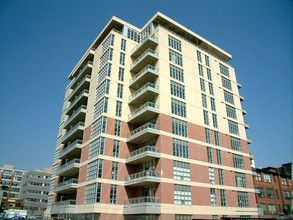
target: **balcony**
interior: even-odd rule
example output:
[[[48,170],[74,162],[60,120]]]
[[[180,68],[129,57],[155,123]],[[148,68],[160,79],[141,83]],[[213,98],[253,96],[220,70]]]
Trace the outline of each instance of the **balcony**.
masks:
[[[72,192],[76,191],[78,184],[78,179],[74,178],[68,180],[58,184],[55,188],[55,192],[62,193],[68,192]]]
[[[129,83],[130,84],[129,87],[132,88],[137,89],[139,88],[148,82],[150,82],[155,81],[153,80],[159,76],[159,73],[157,68],[156,68],[152,65],[147,65],[138,73],[133,76]]]
[[[248,137],[247,138],[247,142],[248,144],[252,144],[252,140]]]
[[[156,124],[150,123],[149,122],[145,124],[134,130],[130,133],[129,133],[126,141],[130,143],[134,143],[138,144],[146,141],[150,139],[154,138],[159,135],[159,132],[158,127]]]
[[[155,171],[147,170],[132,174],[126,178],[125,185],[126,186],[130,186],[135,187],[139,186],[148,185],[153,183],[157,183],[160,182],[160,178],[158,173]]]
[[[85,120],[85,116],[87,109],[88,108],[84,105],[80,106],[77,110],[73,110],[73,112],[67,119],[64,123],[63,128],[65,129],[69,129],[69,127],[73,125],[74,124],[75,124],[80,121],[84,121]]]
[[[147,83],[139,89],[134,92],[129,98],[129,103],[127,104],[136,105],[141,105],[146,102],[152,99],[153,99],[154,96],[159,94],[158,86],[157,86],[153,83],[147,82],[149,83]]]
[[[125,215],[132,214],[160,214],[161,210],[161,209],[158,197],[146,196],[148,197],[143,197],[131,198],[128,200],[124,206],[123,210],[123,214],[127,214]]]
[[[143,53],[131,64],[130,69],[133,72],[137,72],[141,70],[147,64],[154,64],[158,59],[158,53],[155,51],[151,49],[148,49]]]
[[[71,102],[76,98],[74,97],[78,95],[76,94],[80,94],[84,89],[88,89],[90,84],[91,78],[91,76],[90,75],[86,75],[82,80],[77,82],[76,85],[76,87],[72,90],[71,94],[67,98],[69,102]]]
[[[65,201],[61,201],[53,203],[51,211],[51,214],[59,214],[70,213],[74,213],[75,206],[76,202],[76,200],[63,200]]]
[[[76,140],[77,139],[82,139],[83,135],[83,132],[85,128],[84,126],[84,122],[79,122],[69,129],[62,138],[62,142],[63,144],[67,142],[72,142]]]
[[[84,90],[77,96],[75,98],[71,103],[69,107],[66,109],[66,113],[67,115],[71,115],[73,113],[74,109],[79,108],[79,106],[84,105],[88,104],[87,103],[87,99],[89,95],[89,91],[86,89]]]
[[[144,147],[131,152],[127,157],[125,162],[128,164],[142,164],[149,161],[154,159],[156,158],[160,158],[160,154],[158,149],[154,146],[146,146]]]
[[[158,38],[153,35],[150,35],[142,40],[137,46],[133,48],[131,52],[131,56],[135,58],[140,56],[147,48],[155,48],[158,44]]]
[[[59,157],[60,159],[64,159],[65,157],[69,158],[78,157],[80,154],[82,146],[82,140],[78,140],[80,139],[76,140],[72,143],[71,143],[65,148],[60,152]]]
[[[76,76],[70,83],[67,88],[74,89],[79,81],[81,81],[82,78],[86,75],[91,75],[91,71],[93,66],[93,62],[92,61],[88,61],[79,71]]]
[[[159,106],[152,102],[147,102],[141,106],[133,111],[128,115],[128,123],[137,124],[142,124],[150,120],[159,114]]]
[[[246,123],[244,123],[245,129],[249,129],[250,126]]]
[[[72,176],[77,175],[80,167],[80,159],[77,159],[75,158],[64,164],[58,168],[57,167],[56,174],[57,175],[66,177],[67,176]]]

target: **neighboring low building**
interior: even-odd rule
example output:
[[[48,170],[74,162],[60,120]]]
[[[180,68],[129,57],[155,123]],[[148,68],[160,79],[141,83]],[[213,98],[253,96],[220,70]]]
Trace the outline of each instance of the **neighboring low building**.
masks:
[[[291,219],[291,194],[292,190],[291,167],[292,163],[282,164],[282,167],[278,168],[271,167],[261,168],[255,168],[256,174],[253,178],[257,193],[256,194],[256,200],[260,213],[260,217],[273,218],[278,218],[281,216],[286,219]]]
[[[23,176],[22,186],[21,191],[21,197],[23,200],[22,209],[27,210],[28,217],[29,216],[43,216],[45,211],[47,207],[49,187],[50,187],[50,183],[51,173],[52,171],[49,167],[49,169],[30,171]]]
[[[0,169],[0,186],[2,187],[0,195],[1,196],[0,200],[0,202],[1,200],[0,209],[12,209],[10,208],[17,209],[21,209],[21,204],[22,202],[20,198],[21,185],[22,177],[26,172],[26,171],[16,169],[13,165],[4,164]]]

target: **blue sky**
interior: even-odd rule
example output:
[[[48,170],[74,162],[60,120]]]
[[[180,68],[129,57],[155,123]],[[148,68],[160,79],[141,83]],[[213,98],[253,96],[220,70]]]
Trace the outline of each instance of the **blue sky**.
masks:
[[[255,153],[257,167],[276,166],[292,161],[292,45],[293,1],[289,0],[180,0],[111,1],[81,0],[0,0],[0,7],[0,69],[1,78],[0,82],[1,102],[0,115],[1,119],[0,138],[0,165],[6,163],[15,165],[18,169],[41,169],[52,165],[61,110],[65,87],[69,83],[67,76],[80,58],[109,20],[114,15],[139,27],[143,26],[158,10],[232,54],[233,58],[230,63],[236,70],[238,80],[243,86],[240,90],[241,95],[246,98],[242,104],[248,113],[245,117],[245,121],[249,124],[248,135],[254,143],[250,145],[250,150]]]

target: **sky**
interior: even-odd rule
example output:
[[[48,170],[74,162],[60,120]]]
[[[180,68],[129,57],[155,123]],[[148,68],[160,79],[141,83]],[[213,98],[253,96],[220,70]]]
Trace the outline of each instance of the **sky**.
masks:
[[[138,27],[142,27],[157,11],[161,12],[230,53],[233,57],[229,63],[235,68],[238,82],[243,85],[239,92],[246,100],[241,104],[247,112],[244,119],[251,127],[246,131],[253,143],[249,145],[250,151],[254,153],[257,167],[265,167],[269,166],[278,167],[292,161],[292,48],[293,0],[143,0],[139,1],[129,0],[110,0],[106,1],[88,0],[0,0],[0,104],[0,118],[1,122],[0,133],[0,166],[4,164],[12,164],[18,169],[30,170],[39,169],[52,166],[65,88],[69,82],[67,76],[112,16],[118,17]]]

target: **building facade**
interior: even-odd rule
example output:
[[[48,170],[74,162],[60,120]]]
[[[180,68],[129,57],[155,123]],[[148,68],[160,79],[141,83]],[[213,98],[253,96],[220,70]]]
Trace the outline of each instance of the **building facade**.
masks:
[[[282,218],[291,219],[292,210],[291,209],[291,196],[292,190],[291,167],[291,163],[282,165],[283,166],[279,168],[270,167],[264,168],[256,168],[256,174],[254,177],[254,183],[257,190],[256,199],[257,205],[261,213],[260,214],[261,217],[274,218],[278,218],[282,216]]]
[[[46,210],[47,206],[51,175],[51,169],[43,169],[45,170],[40,170],[30,171],[24,174],[22,182],[21,191],[22,207],[23,210],[27,210],[27,215],[30,216],[44,216],[44,211]]]
[[[0,183],[1,191],[0,195],[1,197],[0,199],[1,203],[0,205],[1,209],[21,209],[22,204],[21,195],[21,185],[22,177],[26,172],[27,171],[17,169],[13,166],[12,165],[4,164],[0,169]]]
[[[248,145],[251,141],[246,136],[247,125],[243,116],[246,112],[240,104],[245,99],[238,93],[241,86],[237,81],[234,68],[226,62],[232,58],[230,54],[168,17],[158,12],[141,29],[116,17],[111,19],[80,60],[69,75],[70,82],[66,88],[57,141],[47,213],[56,218],[121,219],[202,219],[218,219],[223,216],[238,217],[256,217],[257,212]]]

